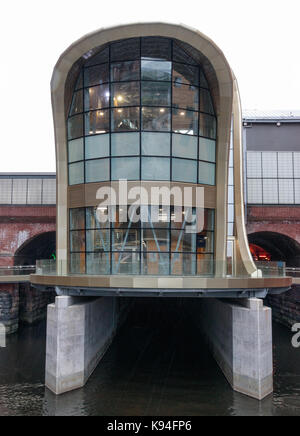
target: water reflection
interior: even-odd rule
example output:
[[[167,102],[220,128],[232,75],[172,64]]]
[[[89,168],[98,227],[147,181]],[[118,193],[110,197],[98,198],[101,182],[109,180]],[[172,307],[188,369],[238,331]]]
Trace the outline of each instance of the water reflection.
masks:
[[[170,299],[151,301],[147,299],[140,299],[102,361],[84,388],[57,397],[44,387],[45,345],[45,322],[33,327],[22,328],[18,334],[8,338],[7,349],[0,349],[0,415],[131,415],[172,415],[300,415],[300,350],[291,348],[291,334],[288,329],[274,324],[274,394],[261,402],[252,399],[232,391],[198,333],[191,323]]]

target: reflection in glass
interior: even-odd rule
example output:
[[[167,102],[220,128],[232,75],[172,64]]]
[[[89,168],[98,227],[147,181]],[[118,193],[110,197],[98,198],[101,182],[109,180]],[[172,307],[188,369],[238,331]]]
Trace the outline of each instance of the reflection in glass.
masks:
[[[140,254],[134,251],[130,251],[128,252],[124,252],[120,253],[116,252],[112,253],[112,274],[123,274],[130,275],[134,274],[135,275],[140,274]]]
[[[183,276],[188,275],[195,275],[196,271],[196,256],[195,254],[185,253],[172,253],[171,256],[171,274],[174,275],[179,275]]]
[[[88,59],[85,63],[85,65],[86,67],[95,65],[105,63],[109,61],[109,49],[107,46],[106,48]]]
[[[200,114],[199,132],[200,136],[202,136],[214,139],[216,139],[216,118],[212,116],[201,113]]]
[[[142,155],[148,155],[169,156],[170,154],[170,133],[157,133],[143,132],[141,136],[142,144]]]
[[[112,131],[126,131],[139,130],[140,121],[139,118],[140,109],[137,107],[130,108],[125,108],[113,109],[111,113],[111,123],[112,123],[111,127]]]
[[[172,63],[170,62],[146,60],[142,60],[141,63],[141,69],[142,67],[141,76],[142,80],[163,81],[171,81],[171,69]]]
[[[101,86],[96,86],[86,89],[85,90],[85,111],[87,111],[95,109],[101,109],[107,107],[109,107],[109,85],[99,85]]]
[[[140,82],[123,82],[121,83],[115,83],[111,85],[111,90],[112,94],[111,99],[111,105],[115,107],[126,106],[135,106],[139,105],[140,99]]]
[[[116,61],[131,60],[138,59],[140,55],[140,39],[138,38],[130,38],[132,39],[127,39],[116,42],[111,44],[111,61]]]
[[[79,163],[75,163],[69,164],[69,185],[74,185],[84,183],[84,163],[82,162],[77,162]]]
[[[173,113],[172,128],[173,132],[191,135],[198,135],[198,113],[196,112],[178,109],[176,111],[174,108]]]
[[[206,161],[215,162],[216,160],[216,144],[214,140],[212,140],[205,138],[201,138],[200,136],[199,141],[199,159],[202,160]]]
[[[213,115],[214,113],[214,109],[212,99],[210,93],[207,89],[202,89],[201,87],[200,92],[200,110],[201,112],[205,112]]]
[[[79,230],[81,231],[71,231],[70,234],[70,249],[72,252],[76,252],[85,251],[85,231],[83,230]]]
[[[83,138],[79,138],[68,142],[68,161],[70,162],[74,162],[78,161],[83,160]]]
[[[173,134],[172,137],[172,154],[173,156],[186,158],[197,159],[197,153],[198,141],[197,137],[178,134]]]
[[[85,134],[87,135],[98,134],[103,134],[109,131],[109,110],[97,110],[99,111],[94,111],[86,113],[85,116]]]
[[[141,50],[141,54],[142,58],[162,59],[171,60],[171,40],[167,38],[157,37],[146,37],[142,39]]]
[[[107,215],[109,213],[108,212],[107,208],[99,206],[98,208],[96,207],[90,207],[86,208],[86,229],[97,229],[104,228],[104,229],[109,227],[110,223],[109,219],[107,219],[102,221],[98,218],[103,214]]]
[[[85,221],[84,208],[72,208],[74,209],[70,209],[70,229],[73,230],[77,230],[84,229],[85,227]]]
[[[153,228],[144,229],[140,232],[142,232],[142,248],[141,246],[142,251],[169,251],[169,230],[162,229],[158,229],[153,227]]]
[[[95,85],[98,85],[109,82],[109,68],[108,64],[101,64],[103,65],[99,65],[92,67],[86,68],[84,71],[84,86],[87,87]]]
[[[206,162],[201,162],[200,160],[199,165],[199,183],[202,184],[215,185],[215,164],[208,163]]]
[[[138,61],[131,61],[129,62],[122,62],[111,64],[111,81],[124,81],[139,80],[140,78],[140,62]]]
[[[142,255],[142,274],[147,275],[169,275],[169,271],[170,257],[169,253],[160,253],[156,252],[150,253],[145,251]]]
[[[141,83],[142,89],[142,97],[141,104],[149,106],[170,106],[171,94],[171,87],[169,83],[163,82],[158,82],[146,81]]]
[[[142,160],[142,180],[170,180],[170,159],[166,158],[144,157]]]
[[[112,170],[112,177],[111,175],[112,180],[126,179],[129,180],[140,180],[140,170],[139,172],[140,159],[138,158],[128,157],[130,158],[114,158],[111,160]]]
[[[108,157],[109,155],[109,135],[107,134],[102,134],[104,135],[99,134],[99,135],[90,136],[85,138],[85,158],[87,159],[91,159],[103,157]]]
[[[173,63],[173,81],[177,84],[183,84],[194,85],[198,86],[199,84],[199,68],[194,66],[176,63]]]
[[[107,252],[96,252],[94,253],[87,253],[86,256],[86,260],[87,274],[96,275],[106,275],[110,274],[110,264],[111,254]]]
[[[83,112],[83,92],[81,89],[80,91],[74,92],[71,105],[69,117],[75,114]]]
[[[142,107],[142,130],[157,131],[170,131],[170,123],[171,119],[170,110],[166,108],[160,108]]]
[[[79,274],[85,274],[85,253],[83,252],[81,253],[71,253],[70,256],[70,273]]]
[[[176,62],[184,63],[188,64],[197,65],[197,62],[182,48],[178,46],[176,42],[173,42],[173,60]]]
[[[172,161],[172,180],[174,181],[192,183],[197,183],[197,161],[190,160],[184,159],[178,159],[174,158]]]
[[[173,86],[173,104],[172,102],[173,107],[180,108],[178,107],[195,110],[199,110],[199,88],[192,86],[177,84],[175,83]]]
[[[86,233],[86,251],[95,252],[110,251],[110,231],[108,230],[99,229],[95,230],[87,230]]]
[[[123,134],[125,133],[113,133],[111,136],[111,152],[112,156],[118,156],[139,155],[140,151],[140,137],[139,133],[130,133]]]
[[[83,116],[82,114],[80,115],[75,115],[68,119],[68,138],[70,139],[74,139],[83,136]]]
[[[138,229],[118,229],[112,231],[112,251],[120,251],[124,250],[127,251],[131,250],[132,251],[140,251],[140,230]]]
[[[109,180],[109,159],[96,159],[98,160],[93,160],[87,161],[85,162],[86,182],[86,183],[95,182],[105,181]]]

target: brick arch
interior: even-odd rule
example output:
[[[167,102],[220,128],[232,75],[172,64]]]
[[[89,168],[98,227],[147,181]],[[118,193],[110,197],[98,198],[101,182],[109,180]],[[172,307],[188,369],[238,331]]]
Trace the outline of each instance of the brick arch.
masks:
[[[24,242],[16,251],[14,257],[14,265],[34,265],[38,259],[46,259],[50,258],[51,253],[55,251],[56,241],[56,234],[55,230],[51,231],[41,232],[33,236]]]

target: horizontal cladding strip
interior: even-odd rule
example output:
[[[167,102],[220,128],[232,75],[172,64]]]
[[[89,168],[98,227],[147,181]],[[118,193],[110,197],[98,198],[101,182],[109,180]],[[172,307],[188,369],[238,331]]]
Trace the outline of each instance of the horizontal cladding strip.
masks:
[[[98,189],[102,187],[107,187],[111,186],[114,188],[117,195],[117,203],[118,205],[119,186],[119,182],[104,182],[102,183],[93,183],[70,186],[68,188],[68,207],[71,208],[95,206],[99,204],[100,200],[97,200],[96,195]],[[216,208],[216,190],[215,186],[200,185],[185,183],[167,182],[156,181],[158,182],[153,182],[127,181],[128,193],[132,187],[144,187],[148,192],[152,187],[156,187],[160,188],[164,187],[171,188],[178,187],[182,189],[189,187],[195,188],[200,187],[204,187],[204,208]],[[196,200],[194,192],[193,195],[193,205],[196,205]],[[127,203],[132,203],[136,200],[132,200]],[[171,200],[171,206],[173,203],[173,197]]]
[[[31,284],[37,284],[47,286],[56,286],[96,288],[116,288],[139,289],[199,289],[249,289],[280,288],[289,288],[292,284],[292,278],[288,277],[270,278],[220,278],[182,277],[130,276],[91,276],[75,275],[71,276],[37,275],[30,275]]]

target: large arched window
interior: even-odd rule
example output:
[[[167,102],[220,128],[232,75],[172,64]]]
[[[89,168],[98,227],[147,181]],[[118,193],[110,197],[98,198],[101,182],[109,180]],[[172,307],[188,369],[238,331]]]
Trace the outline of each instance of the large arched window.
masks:
[[[215,185],[216,145],[217,123],[213,104],[207,81],[201,68],[191,55],[181,48],[175,40],[158,37],[144,37],[124,40],[110,44],[85,61],[77,81],[73,95],[68,117],[68,144],[69,184],[74,185],[83,183],[112,181],[121,179],[136,180],[168,180],[211,185]]]

